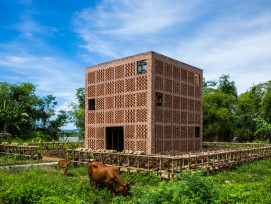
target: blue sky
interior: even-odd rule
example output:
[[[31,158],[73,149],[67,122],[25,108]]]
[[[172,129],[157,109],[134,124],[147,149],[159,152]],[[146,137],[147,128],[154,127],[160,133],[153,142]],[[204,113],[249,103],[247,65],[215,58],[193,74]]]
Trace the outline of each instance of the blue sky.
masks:
[[[271,4],[270,0],[166,0],[80,0],[0,0],[0,81],[5,81],[10,83],[23,82],[30,82],[37,85],[37,94],[43,96],[50,94],[56,96],[59,104],[57,109],[65,109],[68,102],[75,101],[76,89],[84,86],[84,77],[85,67],[135,54],[152,50],[200,68],[204,70],[204,76],[206,80],[218,80],[222,74],[229,74],[231,78],[236,84],[239,94],[244,92],[254,84],[271,80]]]

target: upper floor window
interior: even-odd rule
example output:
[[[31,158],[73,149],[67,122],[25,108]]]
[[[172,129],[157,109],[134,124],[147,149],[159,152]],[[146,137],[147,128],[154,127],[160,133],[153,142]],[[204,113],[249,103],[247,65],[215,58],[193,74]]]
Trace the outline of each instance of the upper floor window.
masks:
[[[137,64],[137,74],[143,74],[147,73],[147,60],[141,60],[143,61],[138,61]]]
[[[95,110],[95,99],[88,99],[88,110]]]
[[[198,74],[194,74],[194,82],[196,85],[200,85],[200,75]]]
[[[155,100],[156,106],[162,106],[163,104],[163,94],[161,93],[157,93],[156,91],[155,96]]]

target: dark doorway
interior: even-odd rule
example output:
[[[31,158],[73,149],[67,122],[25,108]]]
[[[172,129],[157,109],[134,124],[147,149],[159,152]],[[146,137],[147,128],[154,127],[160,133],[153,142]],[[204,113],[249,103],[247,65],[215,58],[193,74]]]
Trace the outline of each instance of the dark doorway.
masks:
[[[119,151],[123,151],[124,147],[124,134],[123,127],[106,127],[106,149],[111,149]]]

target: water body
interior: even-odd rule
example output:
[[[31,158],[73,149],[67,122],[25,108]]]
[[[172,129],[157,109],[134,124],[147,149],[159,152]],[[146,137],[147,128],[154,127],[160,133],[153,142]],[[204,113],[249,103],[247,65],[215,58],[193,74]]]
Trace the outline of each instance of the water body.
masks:
[[[70,137],[61,137],[60,136],[59,141],[64,141],[77,142],[81,142],[84,140],[79,140],[79,137],[77,136],[72,136]]]

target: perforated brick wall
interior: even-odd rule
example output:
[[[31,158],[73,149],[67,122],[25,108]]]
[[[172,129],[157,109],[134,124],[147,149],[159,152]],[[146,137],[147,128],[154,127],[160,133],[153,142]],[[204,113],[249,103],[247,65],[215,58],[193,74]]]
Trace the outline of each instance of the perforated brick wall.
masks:
[[[202,74],[202,70],[167,57],[154,52],[148,52],[89,67],[86,68],[86,91],[85,146],[93,149],[106,148],[107,137],[106,132],[107,128],[116,127],[123,127],[123,143],[124,149],[145,151],[148,154],[178,151],[183,152],[201,149],[202,143],[202,88],[201,84]],[[145,72],[138,71],[138,62],[143,60],[147,63]],[[157,92],[163,95],[161,106],[157,106],[156,93]],[[95,100],[94,108],[89,110],[89,100]]]

